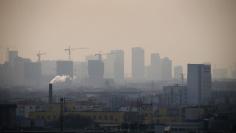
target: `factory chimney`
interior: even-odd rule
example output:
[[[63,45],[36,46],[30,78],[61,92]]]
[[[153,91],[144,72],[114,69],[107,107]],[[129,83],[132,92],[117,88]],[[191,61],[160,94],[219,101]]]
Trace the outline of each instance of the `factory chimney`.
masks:
[[[51,83],[49,83],[49,100],[48,98],[49,102],[48,100],[49,104],[51,104],[53,100],[53,93],[52,95],[53,91],[52,88],[53,90],[53,84]]]

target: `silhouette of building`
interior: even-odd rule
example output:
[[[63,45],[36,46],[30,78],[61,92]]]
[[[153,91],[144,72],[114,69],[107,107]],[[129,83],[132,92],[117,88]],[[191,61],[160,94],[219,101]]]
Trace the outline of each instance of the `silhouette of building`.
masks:
[[[132,78],[137,81],[143,80],[144,78],[144,70],[145,72],[144,68],[145,70],[144,65],[144,52],[143,48],[137,47],[133,48],[132,49]]]
[[[0,86],[3,86],[1,87],[5,86],[5,87],[11,84],[13,84],[13,80],[12,78],[13,76],[12,67],[9,62],[7,62],[5,63],[0,65],[1,66],[0,69],[0,82],[1,82]]]
[[[145,80],[149,80],[153,81],[152,76],[153,76],[152,73],[151,69],[151,65],[146,65],[144,71],[144,78]]]
[[[75,63],[74,73],[76,73],[73,75],[76,75],[77,79],[80,80],[88,79],[88,62],[79,62]]]
[[[8,62],[12,65],[14,65],[15,60],[18,58],[18,51],[9,50],[8,53]]]
[[[206,64],[188,64],[187,83],[187,84],[188,104],[193,105],[203,105],[208,104],[210,96],[211,86],[211,66]]]
[[[166,57],[161,60],[161,64],[162,72],[161,70],[162,76],[162,80],[164,81],[168,81],[172,79],[172,61],[167,57]]]
[[[102,84],[104,80],[104,65],[103,61],[99,59],[100,60],[88,60],[88,72],[89,80],[91,85],[99,86],[102,85]]]
[[[154,53],[152,54],[151,55],[151,59],[150,72],[150,76],[151,80],[156,81],[161,80],[161,61],[160,57],[158,53]]]
[[[24,58],[20,57],[17,57],[14,62],[14,64],[15,65],[11,66],[10,70],[11,68],[11,79],[13,80],[12,83],[15,86],[22,86],[27,85],[29,84],[27,80],[27,69],[26,69],[29,63],[31,63],[31,60],[29,59]]]
[[[179,81],[182,80],[183,73],[183,69],[182,66],[178,65],[174,67],[174,79]]]
[[[124,78],[124,54],[123,50],[112,50],[108,55],[107,53],[107,57],[104,61],[104,69],[105,67],[104,73],[104,77],[107,78],[114,79],[114,81],[119,83],[122,82],[123,82]]]
[[[1,70],[0,70],[3,77],[1,77],[2,84],[6,85],[7,86],[31,86],[38,85],[40,84],[41,74],[41,64],[38,62],[33,62],[29,59],[18,56],[18,51],[8,51],[8,61],[4,64],[1,66]]]
[[[41,60],[42,75],[45,76],[50,76],[51,78],[55,76],[56,76],[57,72],[57,64],[55,60],[43,60],[42,62]]]
[[[104,78],[109,79],[114,79],[114,61],[113,56],[112,56],[109,54],[108,54],[106,59],[104,59]]]
[[[25,62],[25,64],[23,65],[25,65],[24,69],[25,75],[26,84],[33,86],[37,85],[37,86],[41,84],[42,75],[41,64],[40,62]]]
[[[114,57],[114,78],[115,82],[123,82],[124,78],[124,51],[122,50],[112,50],[111,53]]]
[[[73,77],[73,62],[71,61],[58,61],[56,62],[57,66],[57,75],[67,75],[71,77]]]

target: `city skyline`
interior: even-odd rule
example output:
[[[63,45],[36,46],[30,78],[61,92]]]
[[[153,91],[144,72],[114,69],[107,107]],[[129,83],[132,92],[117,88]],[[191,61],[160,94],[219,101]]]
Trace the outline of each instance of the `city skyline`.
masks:
[[[81,47],[87,47],[91,49],[84,51],[76,51],[72,52],[72,59],[77,60],[85,59],[85,56],[101,51],[106,52],[115,49],[123,49],[125,53],[125,69],[126,73],[131,73],[131,47],[143,47],[145,50],[145,64],[150,64],[150,53],[158,53],[163,57],[168,57],[174,60],[173,64],[183,65],[186,72],[186,64],[191,63],[211,63],[213,67],[224,68],[235,68],[234,54],[236,41],[234,36],[235,34],[235,1],[229,0],[225,2],[219,0],[213,1],[190,1],[182,0],[177,2],[169,1],[153,1],[149,2],[141,1],[100,1],[96,2],[86,1],[40,1],[34,2],[25,0],[19,3],[16,1],[1,1],[1,11],[0,15],[1,21],[0,25],[1,29],[0,35],[1,57],[1,63],[4,56],[4,51],[8,48],[15,50],[19,50],[19,55],[36,60],[37,60],[36,54],[40,51],[47,53],[42,59],[67,59],[67,55],[64,50],[69,46],[76,48]]]
[[[123,57],[122,61],[120,65],[124,67],[123,69],[124,74],[121,74],[126,78],[132,78],[132,67],[130,71],[127,71],[127,64],[124,63],[125,59],[124,55],[125,55],[124,51],[120,49],[112,50],[106,53],[100,51],[96,53],[90,54],[92,55],[87,55],[84,60],[78,60],[68,59],[68,54],[65,53],[65,54],[67,58],[65,59],[44,59],[38,60],[39,58],[38,56],[37,60],[32,60],[31,58],[27,58],[23,57],[22,56],[19,51],[15,50],[9,50],[8,48],[8,51],[5,62],[3,62],[3,64],[8,62],[14,58],[16,56],[29,60],[33,62],[38,62],[38,61],[42,62],[53,61],[55,62],[60,61],[71,61],[76,64],[79,63],[85,63],[89,60],[96,60],[100,58],[101,58],[104,63],[107,64],[105,68],[105,77],[110,78],[114,76],[114,75],[113,71],[116,69],[112,68],[112,70],[107,66],[110,66],[112,62],[110,62],[116,58],[113,57],[113,59],[110,57],[118,55],[120,54],[116,53],[118,51],[123,52]],[[141,47],[134,47],[131,49],[130,50],[138,48],[138,49],[142,49],[144,53],[143,52],[144,57],[148,55],[147,60],[145,58],[144,61],[144,67],[143,69],[145,74],[143,74],[146,79],[151,79],[155,80],[152,75],[157,72],[154,72],[153,74],[153,70],[157,71],[163,71],[165,74],[164,70],[157,70],[163,68],[163,66],[154,66],[158,68],[158,69],[155,68],[153,69],[152,62],[154,58],[151,56],[155,55],[159,55],[159,59],[155,57],[155,61],[159,61],[158,60],[162,61],[169,60],[171,63],[170,67],[168,71],[170,70],[169,77],[175,78],[175,67],[180,67],[184,70],[182,70],[183,78],[187,76],[187,65],[190,64],[208,64],[212,65],[213,70],[213,74],[214,74],[218,73],[218,69],[220,71],[224,70],[225,72],[224,73],[220,72],[217,76],[223,76],[226,78],[234,77],[234,72],[236,69],[233,65],[229,68],[225,67],[219,67],[214,64],[209,63],[211,62],[191,63],[189,63],[182,65],[172,63],[176,61],[173,60],[168,57],[164,57],[162,56],[158,53],[153,53],[146,55],[146,51]],[[11,53],[15,56],[13,57],[9,57],[10,52]],[[130,62],[132,66],[132,58]],[[160,76],[162,74],[161,73],[157,74]],[[43,57],[45,54],[47,53],[43,53]],[[149,64],[148,65],[147,61],[148,59]],[[40,52],[36,54],[41,54]],[[131,55],[131,59],[132,57],[134,55]],[[161,79],[159,78],[161,77],[157,78],[157,79]],[[107,61],[110,60],[112,60],[111,61]],[[77,69],[79,68],[74,68]],[[74,70],[77,71],[79,70]]]

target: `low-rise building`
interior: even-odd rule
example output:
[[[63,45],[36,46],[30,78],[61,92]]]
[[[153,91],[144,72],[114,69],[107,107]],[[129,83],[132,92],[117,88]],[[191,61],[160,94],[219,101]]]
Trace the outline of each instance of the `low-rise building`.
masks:
[[[122,123],[125,123],[131,121],[133,122],[137,120],[137,113],[112,111],[82,111],[80,112],[64,112],[64,117],[71,115],[74,116],[79,116],[83,117],[88,118],[101,126],[121,126]],[[46,122],[54,121],[58,121],[60,117],[60,112],[53,112],[47,111],[49,112],[32,112],[30,113],[30,117],[33,121],[42,119],[43,120]]]
[[[154,129],[155,133],[195,133],[202,132],[203,130],[203,124],[201,123],[184,123],[180,122],[182,123],[173,123],[158,125],[156,125]]]
[[[14,104],[0,104],[0,133],[3,128],[3,130],[6,129],[15,129],[16,127],[16,105]]]

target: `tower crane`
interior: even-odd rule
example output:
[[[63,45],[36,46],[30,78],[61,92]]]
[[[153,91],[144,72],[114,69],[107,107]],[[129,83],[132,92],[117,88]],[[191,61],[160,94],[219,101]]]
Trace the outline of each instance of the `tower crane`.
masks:
[[[97,53],[94,55],[98,57],[98,60],[102,60],[102,55],[107,55],[104,53],[98,52],[100,53]]]
[[[41,56],[46,54],[47,53],[42,53],[39,51],[36,55],[38,58],[38,62],[42,61],[41,60]]]
[[[69,45],[69,47],[64,49],[66,53],[67,51],[68,53],[68,59],[71,60],[71,52],[74,50],[80,50],[89,49],[84,47],[76,48],[71,48]]]
[[[109,55],[118,54],[116,53],[103,53],[99,52],[94,55],[98,57],[98,60],[102,60],[102,56],[105,55]]]

